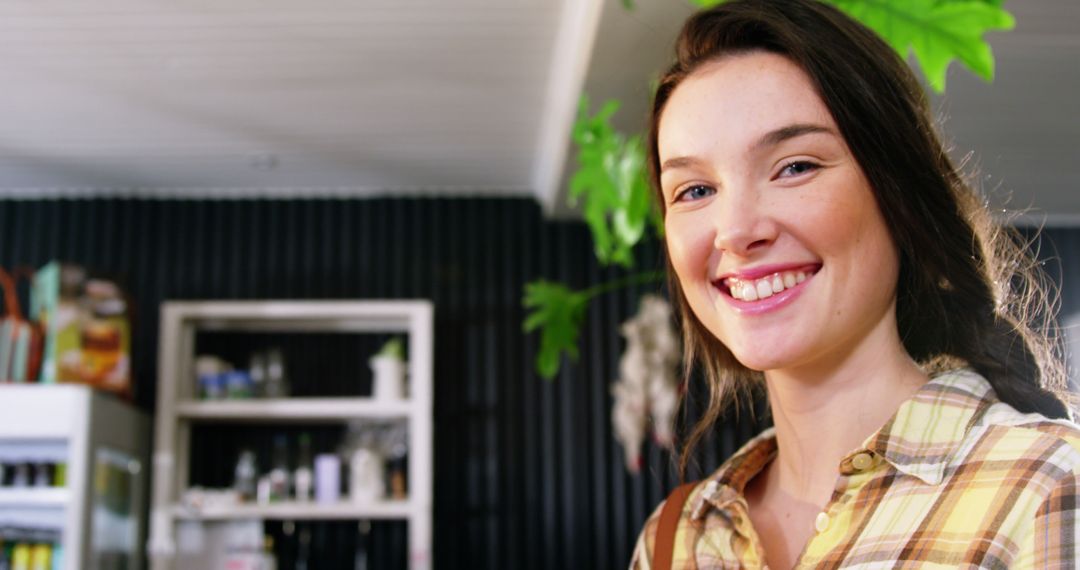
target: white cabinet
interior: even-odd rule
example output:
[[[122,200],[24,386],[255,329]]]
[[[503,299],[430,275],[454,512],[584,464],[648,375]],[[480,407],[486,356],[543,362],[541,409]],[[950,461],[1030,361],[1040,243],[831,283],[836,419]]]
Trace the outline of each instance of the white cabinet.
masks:
[[[148,543],[154,570],[173,568],[178,521],[235,519],[324,520],[398,519],[407,521],[410,569],[421,570],[432,567],[432,431],[433,309],[430,301],[334,301],[166,302],[161,311],[158,400],[155,438],[151,536]],[[343,423],[356,419],[396,420],[408,423],[408,490],[407,499],[329,504],[288,502],[193,509],[179,506],[180,493],[187,488],[192,425],[200,422],[277,424],[298,423]],[[261,333],[321,333],[402,334],[407,337],[409,390],[407,399],[383,401],[365,397],[262,399],[200,401],[196,392],[194,362],[197,333],[219,331]],[[356,366],[366,366],[368,355],[356,354]]]
[[[145,462],[149,447],[149,419],[130,405],[81,385],[61,384],[0,384],[0,462],[8,464],[21,461],[64,465],[65,483],[63,487],[27,488],[0,487],[0,527],[58,531],[63,552],[63,568],[70,570],[121,568],[140,568],[143,537],[147,471]]]

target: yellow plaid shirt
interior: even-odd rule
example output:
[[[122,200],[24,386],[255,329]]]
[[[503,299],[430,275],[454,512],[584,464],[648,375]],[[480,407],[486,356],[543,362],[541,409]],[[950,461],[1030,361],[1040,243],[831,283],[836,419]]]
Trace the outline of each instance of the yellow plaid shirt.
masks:
[[[1080,563],[1080,526],[1078,522],[1078,473],[1080,469],[1080,429],[1072,422],[1019,412],[998,400],[987,380],[969,370],[957,370],[932,378],[877,432],[840,462],[838,487],[819,519],[818,530],[807,543],[795,568],[1077,568]],[[685,503],[675,539],[673,569],[765,568],[764,554],[752,527],[742,489],[776,454],[776,441],[772,428],[749,442],[718,470],[696,486]],[[644,526],[631,562],[631,570],[650,570],[660,507]]]

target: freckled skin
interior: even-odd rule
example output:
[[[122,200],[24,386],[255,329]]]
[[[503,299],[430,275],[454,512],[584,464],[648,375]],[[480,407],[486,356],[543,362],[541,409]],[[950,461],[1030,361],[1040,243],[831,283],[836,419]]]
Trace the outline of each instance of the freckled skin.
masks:
[[[868,183],[825,106],[802,71],[782,56],[760,52],[722,58],[696,71],[675,89],[660,119],[658,143],[661,164],[675,157],[693,157],[693,165],[663,171],[660,181],[667,205],[665,224],[668,252],[691,309],[706,327],[748,368],[767,371],[826,367],[845,358],[872,332],[895,321],[895,293],[899,265],[897,253]],[[713,282],[716,276],[738,269],[792,262],[822,264],[819,272],[809,279],[801,295],[781,309],[750,317],[733,311]],[[764,134],[792,124],[820,125],[831,131],[796,137],[769,147],[754,146]],[[806,161],[817,166],[805,171],[784,170],[793,161]],[[695,185],[703,188],[695,193],[680,194]]]

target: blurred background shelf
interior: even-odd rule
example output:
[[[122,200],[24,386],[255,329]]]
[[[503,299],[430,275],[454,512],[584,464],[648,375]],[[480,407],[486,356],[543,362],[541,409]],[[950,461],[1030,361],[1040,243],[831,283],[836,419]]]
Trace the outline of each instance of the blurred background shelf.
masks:
[[[225,301],[165,302],[161,308],[151,530],[148,548],[153,570],[169,570],[193,563],[206,549],[196,550],[192,558],[182,537],[203,536],[203,529],[231,521],[318,521],[322,525],[334,525],[341,521],[375,521],[402,530],[401,553],[410,570],[427,570],[432,567],[433,471],[433,304],[426,300],[306,301]],[[287,502],[266,504],[217,505],[195,509],[181,505],[181,496],[194,486],[222,487],[230,484],[217,476],[207,477],[191,450],[222,449],[238,431],[255,438],[268,431],[295,429],[313,433],[325,451],[336,430],[353,420],[372,420],[404,427],[407,455],[403,485],[408,498],[364,503]],[[196,388],[195,359],[197,354],[224,355],[231,348],[242,354],[258,347],[259,343],[295,339],[297,334],[313,335],[312,341],[301,344],[311,354],[304,375],[290,375],[293,398],[199,400]],[[352,366],[363,366],[372,354],[357,335],[391,335],[404,337],[407,356],[408,397],[374,400],[366,387],[350,392],[313,390],[330,378],[317,360],[324,353],[346,351]],[[223,344],[219,347],[198,345],[209,337]]]
[[[285,502],[266,505],[249,504],[212,506],[197,508],[178,506],[174,508],[175,517],[185,520],[235,520],[252,519],[275,520],[345,520],[368,519],[407,519],[420,513],[420,509],[406,500],[387,500],[370,503],[361,503],[342,502],[331,504],[321,504],[310,502]]]
[[[15,507],[44,507],[63,508],[68,504],[71,495],[66,488],[0,488],[0,510]]]
[[[284,421],[325,422],[340,422],[355,419],[401,419],[408,418],[413,407],[408,401],[383,402],[367,398],[296,398],[292,399],[281,399],[206,401],[182,401],[177,403],[176,412],[179,418],[191,420],[208,420],[246,422]]]

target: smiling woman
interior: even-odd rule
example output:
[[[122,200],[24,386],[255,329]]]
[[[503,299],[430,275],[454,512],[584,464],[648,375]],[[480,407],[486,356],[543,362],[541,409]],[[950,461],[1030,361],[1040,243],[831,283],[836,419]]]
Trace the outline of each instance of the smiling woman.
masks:
[[[706,63],[672,92],[662,119],[658,143],[665,166],[673,156],[685,166],[664,168],[660,175],[669,257],[687,304],[704,327],[747,368],[791,375],[799,369],[835,368],[865,352],[878,358],[891,351],[893,361],[909,361],[899,340],[893,307],[899,264],[896,251],[867,181],[805,73],[786,57],[766,52],[749,52]]]
[[[903,61],[876,35],[836,10],[811,0],[735,0],[692,17],[679,37],[676,62],[661,81],[653,107],[649,162],[664,216],[672,293],[681,310],[687,360],[703,367],[714,402],[690,436],[683,454],[683,472],[691,449],[713,426],[725,406],[764,385],[775,424],[704,480],[681,487],[645,524],[631,567],[893,567],[897,566],[1074,567],[1079,547],[1076,504],[1080,435],[1061,396],[1064,376],[1052,342],[1045,333],[1051,304],[1016,241],[995,225],[936,137],[923,91]]]

